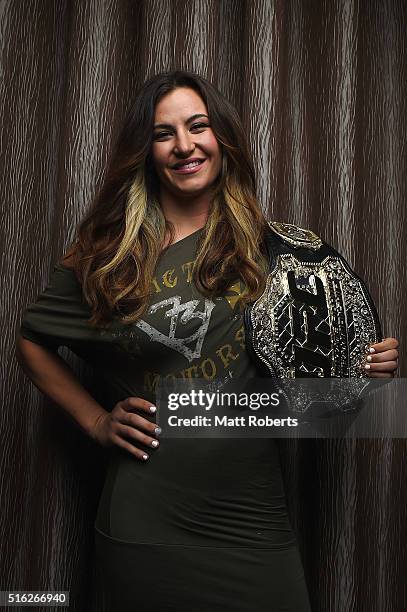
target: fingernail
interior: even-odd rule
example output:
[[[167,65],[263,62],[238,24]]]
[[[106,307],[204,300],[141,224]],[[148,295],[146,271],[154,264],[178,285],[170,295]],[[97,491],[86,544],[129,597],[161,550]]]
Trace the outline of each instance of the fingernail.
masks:
[[[369,350],[370,353],[375,353],[376,352],[374,348],[372,347],[370,347]]]
[[[144,460],[147,460],[149,456],[147,454],[143,454],[143,456],[142,456]]]
[[[156,447],[160,444],[159,443],[157,440],[153,440],[151,443],[151,446]]]
[[[158,435],[161,433],[162,429],[160,427],[156,427],[154,430],[154,433]]]
[[[364,367],[366,368],[364,369],[369,369],[372,367],[368,364],[367,363]]]
[[[156,407],[152,405],[152,406],[149,407],[150,412],[156,412]]]
[[[370,356],[367,356],[366,360],[369,362],[373,361],[372,360],[372,356],[368,355]]]

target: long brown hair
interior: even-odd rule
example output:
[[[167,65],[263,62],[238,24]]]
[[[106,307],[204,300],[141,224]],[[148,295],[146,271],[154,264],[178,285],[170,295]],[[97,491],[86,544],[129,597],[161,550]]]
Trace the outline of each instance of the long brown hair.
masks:
[[[72,264],[92,313],[88,323],[94,326],[106,326],[116,316],[125,324],[132,324],[142,315],[153,292],[152,279],[167,234],[173,242],[174,226],[164,217],[158,198],[159,179],[154,168],[151,152],[155,107],[163,96],[179,87],[189,87],[196,91],[206,104],[210,123],[222,150],[222,169],[213,186],[210,211],[198,245],[197,255],[192,274],[193,283],[204,296],[213,297],[224,294],[239,277],[246,287],[240,302],[240,308],[257,298],[263,291],[267,266],[263,241],[266,222],[256,197],[255,171],[241,122],[236,109],[211,83],[195,73],[184,71],[174,71],[156,75],[145,82],[136,94],[110,156],[103,183],[84,218],[79,225],[72,250]]]

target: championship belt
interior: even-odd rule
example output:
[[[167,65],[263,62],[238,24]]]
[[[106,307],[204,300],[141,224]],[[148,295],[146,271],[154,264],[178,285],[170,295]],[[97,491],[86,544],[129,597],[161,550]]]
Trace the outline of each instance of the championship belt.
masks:
[[[380,322],[372,299],[364,283],[351,269],[343,257],[312,232],[289,224],[270,222],[271,231],[269,247],[271,254],[271,268],[263,294],[248,309],[248,323],[251,346],[267,375],[277,379],[311,378],[319,377],[360,379],[347,383],[351,399],[357,397],[368,383],[360,380],[368,378],[364,367],[366,354],[370,344],[381,340]],[[293,397],[291,392],[291,402],[296,410],[305,410],[304,397]],[[342,390],[336,404],[345,402]]]

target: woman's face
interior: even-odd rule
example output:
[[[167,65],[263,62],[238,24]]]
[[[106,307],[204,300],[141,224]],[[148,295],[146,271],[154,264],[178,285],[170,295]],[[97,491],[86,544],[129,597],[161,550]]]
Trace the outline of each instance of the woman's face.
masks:
[[[157,103],[155,111],[152,150],[152,156],[161,185],[161,189],[166,189],[178,196],[200,196],[211,187],[220,172],[222,163],[222,155],[219,144],[209,123],[208,112],[205,104],[197,92],[190,88],[182,87],[167,94]],[[185,165],[188,161],[199,160],[199,164],[193,163],[191,167]]]

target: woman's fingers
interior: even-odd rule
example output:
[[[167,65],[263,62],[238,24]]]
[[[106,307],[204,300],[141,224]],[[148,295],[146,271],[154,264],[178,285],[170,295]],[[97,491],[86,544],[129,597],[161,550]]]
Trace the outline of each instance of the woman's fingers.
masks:
[[[372,354],[370,351],[366,359],[366,363],[365,368],[369,376],[379,378],[386,378],[394,376],[394,372],[398,367],[398,356],[399,358],[398,348],[399,344],[396,338],[390,337],[383,340],[370,346],[375,350]]]
[[[137,414],[128,414],[117,424],[120,425],[119,430],[125,434],[140,441],[148,446],[158,447],[158,444],[150,444],[155,440],[155,436],[160,434],[161,430],[157,425]]]
[[[140,459],[145,460],[150,457],[145,451],[138,448],[132,443],[132,440],[139,442],[144,445],[154,449],[159,446],[159,442],[152,436],[157,436],[161,431],[157,424],[134,412],[140,410],[150,415],[156,413],[156,407],[146,400],[138,397],[128,397],[117,404],[114,410],[115,418],[114,432],[111,439],[119,446],[127,450]]]
[[[143,444],[150,447],[157,448],[159,444],[158,440],[155,439],[155,434],[156,424],[147,422],[146,426],[138,424],[134,426],[128,425],[119,422],[116,431],[123,435],[129,437],[135,440],[139,441]],[[140,426],[147,432],[140,431]]]
[[[154,421],[150,421],[146,418],[133,412],[130,412],[130,408],[124,408],[123,411],[118,415],[119,423],[125,427],[127,433],[131,433],[131,429],[138,434],[132,437],[139,439],[146,439],[145,432],[151,436],[159,435],[161,430]],[[140,402],[144,402],[145,405],[141,408],[148,412],[152,404],[138,398],[127,398],[128,400],[132,399],[136,399]],[[151,439],[149,438],[148,445],[151,445]],[[127,403],[127,407],[131,404]],[[137,431],[141,429],[141,433]],[[157,447],[158,445],[152,445]]]
[[[385,338],[380,342],[371,345],[372,348],[374,348],[376,353],[398,348],[399,344],[396,338],[390,337],[389,338]]]
[[[114,434],[112,437],[112,441],[118,446],[126,450],[140,460],[145,461],[150,457],[146,452],[139,449],[132,444],[123,439],[120,435]]]
[[[365,365],[366,370],[373,371],[373,372],[378,371],[386,372],[395,370],[397,367],[397,362],[395,361],[385,361],[387,362],[379,363],[372,363],[368,364],[366,364],[370,366],[368,369]]]
[[[377,373],[388,373],[392,374],[397,368],[397,361],[387,361],[383,363],[373,363],[367,364],[365,367],[366,370],[369,375],[373,375]],[[367,365],[370,367],[367,369]]]
[[[134,413],[123,412],[117,421],[121,424],[130,426],[134,428],[140,429],[148,434],[154,435],[157,424],[154,422],[150,421],[142,416]]]
[[[380,363],[388,361],[396,361],[398,358],[398,352],[395,348],[390,350],[386,350],[386,351],[375,354],[369,355],[367,358],[367,362],[370,363]]]
[[[147,401],[142,398],[136,397],[129,397],[119,402],[122,408],[127,411],[131,411],[135,409],[140,409],[147,413],[152,414],[156,412],[156,407],[152,403]]]

